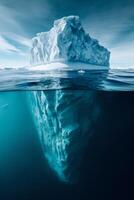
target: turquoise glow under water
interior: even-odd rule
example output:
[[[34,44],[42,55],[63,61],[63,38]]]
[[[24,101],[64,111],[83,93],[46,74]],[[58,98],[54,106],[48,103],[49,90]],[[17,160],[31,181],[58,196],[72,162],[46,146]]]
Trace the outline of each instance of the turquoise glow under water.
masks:
[[[38,105],[36,109],[42,114],[36,118],[36,112],[33,112],[31,105],[35,105],[35,99],[29,102],[29,94],[33,94],[32,91],[22,92],[1,92],[0,95],[0,188],[4,194],[8,196],[8,198],[1,198],[5,200],[14,199],[16,200],[21,199],[37,199],[39,196],[44,199],[54,199],[54,196],[58,196],[61,199],[68,199],[73,198],[73,193],[77,199],[82,199],[83,195],[85,195],[91,199],[94,199],[94,195],[97,195],[97,199],[101,196],[102,198],[102,191],[104,192],[112,189],[112,193],[116,195],[115,190],[120,189],[122,195],[122,187],[124,187],[123,193],[125,193],[127,185],[128,177],[133,175],[133,169],[134,163],[133,154],[134,150],[133,146],[134,136],[133,132],[134,128],[133,121],[134,105],[133,107],[134,97],[134,92],[112,92],[89,90],[84,90],[80,92],[79,90],[63,90],[58,92],[54,91],[36,91],[34,92],[38,97]],[[98,119],[94,121],[93,126],[94,131],[85,147],[85,153],[82,155],[78,148],[78,155],[74,157],[73,161],[67,163],[69,167],[66,174],[74,174],[71,169],[76,169],[78,181],[77,184],[71,185],[69,181],[66,185],[60,175],[55,175],[63,168],[54,169],[54,162],[50,163],[48,159],[43,152],[46,150],[46,141],[43,149],[39,139],[41,129],[38,129],[37,125],[45,112],[53,111],[53,104],[57,105],[54,100],[56,96],[60,99],[61,96],[64,101],[59,101],[59,108],[61,109],[61,113],[58,111],[57,115],[65,113],[62,119],[72,121],[71,126],[75,121],[79,122],[79,128],[82,127],[80,123],[84,124],[85,119],[90,119],[84,126],[89,127],[89,122],[93,117],[94,105],[99,105],[100,110]],[[67,152],[68,155],[73,155],[72,151],[75,143],[76,146],[84,141],[78,134],[76,125],[75,142],[73,140]],[[82,156],[80,163],[79,168],[75,168],[75,158]],[[40,104],[43,100],[44,94],[47,101],[50,97],[51,100],[44,104]],[[49,150],[49,158],[53,155],[51,150]],[[47,121],[51,122],[52,117],[48,117]],[[73,105],[71,110],[66,105]],[[44,122],[43,124],[44,129],[46,129]],[[73,99],[71,104],[68,102]],[[88,102],[84,100],[88,98]],[[87,134],[91,134],[90,130]],[[88,107],[89,105],[89,109],[84,109]],[[62,126],[64,131],[64,126]]]
[[[26,92],[1,92],[0,95],[0,175],[3,176],[9,174],[9,175],[16,171],[18,167],[16,166],[18,165],[22,165],[24,157],[28,155],[27,154],[28,142],[29,144],[32,142],[33,134],[37,132],[36,131],[34,127],[34,124],[31,117],[29,109],[27,105]],[[29,139],[31,135],[31,142]]]
[[[98,112],[98,107],[95,100],[96,92],[90,91],[56,90],[52,91],[18,92],[0,92],[0,159],[1,163],[0,168],[1,168],[0,172],[2,176],[7,174],[10,175],[23,167],[26,159],[33,160],[28,153],[34,147],[33,142],[35,142],[43,153],[51,168],[58,176],[60,180],[71,183],[74,179],[78,179],[79,167],[82,159],[83,153],[86,147],[89,137],[92,133],[92,121],[95,121],[96,111]],[[41,99],[39,100],[40,95],[42,95]],[[82,114],[84,118],[80,118]],[[35,136],[36,140],[33,140]]]

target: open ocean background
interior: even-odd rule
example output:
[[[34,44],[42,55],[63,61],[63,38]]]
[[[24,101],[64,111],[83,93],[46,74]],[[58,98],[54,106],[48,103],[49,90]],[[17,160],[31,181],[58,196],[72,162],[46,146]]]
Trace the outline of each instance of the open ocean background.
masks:
[[[30,71],[26,69],[1,69],[0,74],[0,148],[0,200],[26,200],[81,199],[99,200],[102,199],[113,200],[118,199],[129,199],[130,193],[133,193],[134,179],[134,69],[120,70],[111,70],[107,71],[103,70],[73,71],[50,71],[46,72],[40,71]],[[54,172],[49,168],[47,161],[44,157],[38,137],[37,130],[35,126],[27,95],[30,91],[44,90],[48,95],[59,89],[62,90],[69,90],[73,93],[78,93],[82,90],[90,93],[92,90],[96,94],[101,105],[102,111],[101,115],[95,128],[95,132],[90,139],[80,167],[80,176],[79,181],[75,184],[68,184],[60,181]]]

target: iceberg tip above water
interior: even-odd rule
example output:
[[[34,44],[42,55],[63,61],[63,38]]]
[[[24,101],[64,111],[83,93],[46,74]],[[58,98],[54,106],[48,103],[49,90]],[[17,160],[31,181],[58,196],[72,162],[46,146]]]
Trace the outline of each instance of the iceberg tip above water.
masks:
[[[78,16],[68,16],[54,21],[54,26],[49,30],[51,31],[38,33],[32,40],[32,44],[30,56],[30,61],[31,65],[42,65],[42,64],[46,65],[47,63],[56,62],[64,63],[65,62],[72,62],[76,63],[78,62],[83,64],[88,64],[102,66],[109,66],[110,53],[105,47],[101,46],[97,40],[90,37],[88,33],[86,33],[84,29]]]

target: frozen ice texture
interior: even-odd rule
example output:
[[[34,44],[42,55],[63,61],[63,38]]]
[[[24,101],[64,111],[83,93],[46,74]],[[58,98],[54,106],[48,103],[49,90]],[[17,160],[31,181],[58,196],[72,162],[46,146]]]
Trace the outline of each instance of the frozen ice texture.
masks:
[[[100,45],[98,41],[97,40],[90,37],[88,33],[87,34],[82,26],[82,25],[78,16],[67,16],[69,17],[64,17],[58,20],[54,21],[54,26],[49,30],[51,31],[38,33],[32,40],[31,56],[30,60],[32,65],[36,65],[53,62],[57,61],[64,62],[76,62],[92,64],[94,65],[109,66],[110,53],[107,49]]]

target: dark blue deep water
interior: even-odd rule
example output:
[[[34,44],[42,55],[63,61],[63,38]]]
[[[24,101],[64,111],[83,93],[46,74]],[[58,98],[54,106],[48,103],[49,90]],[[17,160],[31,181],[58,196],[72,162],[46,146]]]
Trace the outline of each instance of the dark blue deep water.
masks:
[[[68,199],[72,200],[77,199],[103,200],[118,199],[132,199],[134,184],[134,72],[132,69],[128,70],[94,71],[89,71],[51,72],[32,72],[24,69],[18,70],[1,70],[0,91],[0,200],[39,200]],[[64,115],[62,120],[68,118],[68,124],[72,122],[71,118],[77,113],[77,120],[80,130],[84,121],[91,118],[93,134],[90,134],[90,129],[84,129],[91,137],[83,136],[88,138],[79,166],[76,175],[78,178],[76,182],[66,182],[59,178],[53,169],[54,163],[50,166],[48,161],[44,155],[42,146],[39,137],[39,131],[36,125],[37,118],[34,118],[34,110],[31,109],[35,105],[29,97],[34,91],[39,97],[43,94],[49,103],[48,98],[53,103],[50,105],[55,105],[57,100],[52,99],[55,94],[57,95],[57,91],[60,91],[60,95],[64,94],[60,104],[60,109],[68,106],[73,108],[67,110],[67,115],[75,106],[75,110],[70,116]],[[92,114],[94,107],[99,107],[99,113],[95,120]],[[69,165],[69,174],[75,163],[75,158],[72,162],[68,159]],[[75,142],[70,143],[72,146],[85,140],[78,141],[77,136]],[[81,153],[78,147],[78,156],[75,151],[75,157],[81,157]],[[92,101],[91,108],[88,103],[90,101],[89,95]],[[76,96],[79,103],[77,105],[75,100]],[[39,106],[40,113],[42,113],[42,107]],[[48,113],[47,120],[52,117]],[[72,95],[75,96],[74,101],[72,101]],[[84,99],[85,104],[83,104],[83,95]],[[86,97],[89,101],[85,102]],[[45,101],[43,105],[45,108]],[[88,127],[87,123],[84,125]],[[57,117],[53,115],[53,118]]]

